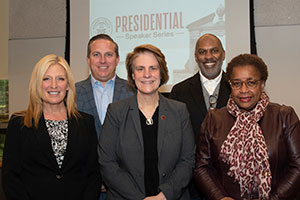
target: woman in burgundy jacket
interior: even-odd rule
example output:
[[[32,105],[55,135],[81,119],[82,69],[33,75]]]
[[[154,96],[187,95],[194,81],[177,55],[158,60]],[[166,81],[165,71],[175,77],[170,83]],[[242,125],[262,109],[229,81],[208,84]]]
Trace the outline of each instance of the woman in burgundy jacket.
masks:
[[[254,55],[247,54],[243,54],[234,58],[227,66],[227,71],[228,79],[232,89],[231,96],[227,103],[227,107],[217,110],[211,111],[206,117],[202,125],[199,139],[197,144],[196,165],[194,172],[196,183],[199,189],[203,191],[207,199],[294,199],[299,189],[300,181],[300,122],[295,112],[292,107],[271,103],[264,89],[268,74],[267,67],[261,58]]]

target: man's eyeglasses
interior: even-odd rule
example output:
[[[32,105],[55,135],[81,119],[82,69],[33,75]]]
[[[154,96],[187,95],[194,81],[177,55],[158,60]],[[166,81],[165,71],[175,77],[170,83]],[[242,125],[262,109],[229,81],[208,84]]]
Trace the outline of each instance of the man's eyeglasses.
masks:
[[[240,89],[244,83],[247,87],[247,88],[252,89],[256,88],[258,84],[261,81],[259,80],[248,80],[244,81],[236,80],[230,80],[229,82],[232,89]]]

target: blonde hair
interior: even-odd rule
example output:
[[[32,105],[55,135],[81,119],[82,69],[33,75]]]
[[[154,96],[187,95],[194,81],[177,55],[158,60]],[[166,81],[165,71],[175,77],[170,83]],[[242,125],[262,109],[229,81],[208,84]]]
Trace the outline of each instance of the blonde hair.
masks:
[[[24,126],[29,128],[33,126],[34,128],[38,128],[38,123],[42,113],[43,109],[43,98],[42,84],[43,78],[45,74],[49,67],[53,65],[58,64],[63,67],[66,73],[68,85],[69,85],[69,89],[64,100],[67,109],[67,113],[69,118],[74,117],[76,118],[80,115],[76,108],[76,93],[74,79],[68,63],[63,57],[58,56],[51,54],[40,59],[35,66],[32,73],[29,85],[29,104],[27,110],[15,113],[15,115],[20,116],[24,116]]]

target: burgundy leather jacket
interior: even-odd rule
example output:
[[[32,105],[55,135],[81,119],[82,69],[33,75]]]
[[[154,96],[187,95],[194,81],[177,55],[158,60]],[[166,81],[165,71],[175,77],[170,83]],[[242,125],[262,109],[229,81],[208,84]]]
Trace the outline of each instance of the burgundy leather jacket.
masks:
[[[258,122],[262,130],[267,146],[272,177],[271,194],[270,199],[295,199],[295,195],[300,189],[300,122],[293,108],[272,103],[269,103],[268,107],[260,121]],[[224,107],[218,110],[209,112],[206,117],[202,125],[199,138],[197,143],[196,162],[196,166],[194,172],[194,176],[197,186],[205,195],[207,199],[220,199],[227,196],[237,199],[249,198],[245,197],[241,198],[239,185],[233,178],[228,176],[227,172],[230,167],[219,159],[219,154],[221,146],[235,121],[235,117],[228,113],[227,108]],[[257,198],[257,196],[252,196],[252,198]]]

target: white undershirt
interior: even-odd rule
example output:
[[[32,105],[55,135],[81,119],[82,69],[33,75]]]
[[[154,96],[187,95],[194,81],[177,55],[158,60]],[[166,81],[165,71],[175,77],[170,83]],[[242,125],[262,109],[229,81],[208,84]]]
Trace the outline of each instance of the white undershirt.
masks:
[[[200,79],[200,80],[208,92],[211,96],[214,92],[219,83],[220,83],[222,75],[222,69],[219,75],[214,79],[208,79],[202,74],[200,70],[199,69]]]

